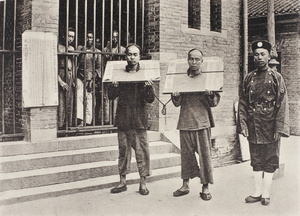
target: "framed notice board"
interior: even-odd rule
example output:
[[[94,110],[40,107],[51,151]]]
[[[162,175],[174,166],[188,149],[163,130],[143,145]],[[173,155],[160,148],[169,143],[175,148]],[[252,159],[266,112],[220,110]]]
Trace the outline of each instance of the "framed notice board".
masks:
[[[57,47],[57,37],[54,33],[44,32],[38,32],[27,30],[22,35],[22,89],[23,107],[30,107],[53,106],[58,105],[58,90]]]

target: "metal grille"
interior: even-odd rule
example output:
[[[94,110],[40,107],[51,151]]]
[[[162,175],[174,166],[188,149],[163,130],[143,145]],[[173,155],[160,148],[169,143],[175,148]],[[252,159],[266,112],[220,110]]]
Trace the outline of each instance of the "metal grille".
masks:
[[[16,97],[17,94],[21,96],[21,88],[16,84],[20,84],[16,80],[17,75],[16,71],[16,59],[20,53],[16,49],[16,39],[17,5],[17,0],[10,1],[0,1],[0,60],[1,82],[1,124],[0,141],[5,140],[11,140],[23,138],[23,134],[21,132],[21,102],[21,97]]]
[[[120,60],[125,60],[124,47],[130,43],[137,43],[143,50],[144,44],[144,0],[80,0],[72,1],[60,0],[59,27],[59,43],[63,46],[63,51],[60,50],[58,55],[59,61],[63,61],[65,66],[58,69],[65,79],[70,73],[73,80],[68,83],[73,83],[73,93],[66,93],[66,91],[60,96],[60,106],[58,110],[58,117],[59,135],[72,134],[105,132],[115,130],[113,126],[117,101],[108,101],[107,94],[107,87],[101,83],[107,61]],[[73,42],[67,39],[70,31],[75,33],[75,37]],[[59,83],[59,91],[63,92],[62,86]],[[61,101],[62,100],[71,102],[72,104]],[[116,40],[115,34],[119,34]],[[67,67],[68,63],[73,66]],[[65,112],[62,116],[61,111]],[[73,102],[69,97],[73,98]]]

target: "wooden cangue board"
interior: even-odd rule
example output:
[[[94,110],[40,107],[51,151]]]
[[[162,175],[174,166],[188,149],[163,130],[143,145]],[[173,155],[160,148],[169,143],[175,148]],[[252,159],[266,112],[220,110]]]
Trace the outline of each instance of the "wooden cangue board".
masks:
[[[169,63],[168,71],[166,75],[166,79],[163,94],[169,94],[175,92],[199,92],[207,90],[216,91],[222,91],[223,84],[223,80],[224,64],[222,59],[218,57],[204,57],[203,64],[202,62],[201,68],[202,74],[194,77],[190,77],[186,74],[189,67],[188,64],[187,59],[181,59],[171,60]]]
[[[103,82],[111,82],[115,81],[120,82],[138,82],[150,80],[157,81],[159,81],[160,77],[160,66],[159,61],[155,60],[142,60],[138,63],[140,63],[140,70],[137,72],[132,73],[126,72],[125,68],[127,64],[127,61],[108,61],[106,67],[103,79]]]

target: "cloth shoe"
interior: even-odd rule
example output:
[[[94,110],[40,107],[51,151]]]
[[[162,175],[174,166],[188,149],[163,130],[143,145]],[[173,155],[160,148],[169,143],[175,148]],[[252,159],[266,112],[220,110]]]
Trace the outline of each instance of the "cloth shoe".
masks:
[[[176,197],[178,197],[186,195],[189,193],[189,190],[182,191],[178,189],[178,191],[177,189],[174,193],[173,191],[173,196]]]
[[[245,202],[248,203],[253,203],[261,201],[262,198],[261,195],[258,197],[249,196],[245,198]]]
[[[149,194],[149,190],[147,188],[143,189],[140,187],[139,189],[139,193],[142,195],[148,195]]]
[[[270,198],[262,198],[261,200],[261,204],[265,206],[268,206],[270,203]]]
[[[212,195],[209,193],[204,193],[200,192],[200,196],[203,200],[208,201],[212,199]]]
[[[111,189],[110,192],[113,193],[118,193],[123,192],[127,190],[127,186],[125,185],[121,187],[116,187]]]

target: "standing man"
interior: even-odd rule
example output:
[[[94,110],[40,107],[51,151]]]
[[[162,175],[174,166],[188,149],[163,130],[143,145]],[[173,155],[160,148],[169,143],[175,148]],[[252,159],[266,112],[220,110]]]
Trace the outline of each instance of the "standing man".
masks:
[[[67,119],[68,126],[72,126],[73,109],[74,101],[74,91],[76,86],[76,82],[75,71],[73,66],[74,62],[72,57],[67,57],[67,59],[65,55],[60,55],[58,59],[58,63],[59,67],[58,72],[59,96],[58,117],[58,126],[61,130],[65,125]],[[74,51],[73,43],[75,38],[75,32],[71,27],[68,32],[68,51]],[[62,43],[58,45],[58,53],[66,53],[66,45],[64,40]]]
[[[110,44],[110,41],[108,42],[106,47],[102,50],[104,51],[102,52],[115,54],[120,53],[125,53],[125,48],[122,46],[120,45],[119,47],[119,33],[115,30],[114,29],[112,36],[112,44]],[[116,55],[112,55],[112,60],[117,60],[118,58],[118,56]],[[105,56],[109,59],[109,55]],[[123,59],[122,57],[121,59]]]
[[[245,199],[246,203],[252,203],[261,201],[262,205],[270,205],[270,190],[272,182],[273,174],[279,166],[279,162],[280,140],[281,136],[289,137],[289,113],[287,93],[283,78],[280,73],[274,71],[269,68],[268,63],[270,59],[271,44],[264,41],[259,41],[252,44],[252,50],[254,55],[254,59],[257,69],[249,73],[244,79],[242,93],[240,97],[238,113],[239,117],[239,130],[247,139],[248,137],[251,161],[251,166],[253,167],[255,191]]]
[[[185,195],[189,193],[189,179],[196,177],[200,177],[202,186],[202,192],[200,192],[200,197],[208,202],[212,197],[209,191],[209,184],[213,184],[213,169],[211,147],[212,149],[211,140],[211,127],[215,127],[211,107],[216,107],[220,100],[220,94],[207,90],[205,92],[187,93],[182,93],[174,92],[172,95],[172,99],[173,103],[176,107],[181,106],[177,128],[180,132],[181,160],[181,178],[183,179],[183,183],[182,187],[174,192],[172,196],[177,197]],[[203,61],[203,53],[197,49],[193,49],[188,52],[188,60],[189,68],[187,71],[187,75],[192,79],[198,76],[201,76],[201,65]],[[200,170],[196,159],[195,152],[199,153]]]
[[[92,107],[93,95],[93,81],[101,78],[101,54],[94,54],[91,52],[102,52],[96,48],[94,50],[94,36],[92,32],[87,33],[87,48],[81,46],[77,49],[88,52],[89,53],[84,53],[80,56],[79,60],[77,86],[78,84],[77,93],[77,117],[80,126],[83,126],[83,120],[84,112],[83,114],[84,107],[84,103],[87,104],[85,112],[86,112],[86,124],[92,124],[93,117],[92,114],[93,105]],[[84,87],[84,75],[86,78],[86,82]],[[84,89],[86,92],[86,98],[84,98]],[[101,102],[96,100],[96,104]],[[83,69],[86,65],[85,70]],[[95,71],[93,68],[94,65]]]
[[[152,86],[153,82],[151,80],[144,83],[142,82],[134,83],[128,82],[120,83],[114,82],[112,86],[108,89],[108,96],[111,101],[117,97],[119,98],[116,114],[115,124],[118,128],[119,157],[118,166],[120,178],[120,183],[115,187],[111,189],[111,193],[119,193],[127,190],[126,181],[126,174],[130,173],[131,157],[131,146],[135,151],[137,165],[140,177],[139,193],[142,195],[148,195],[149,191],[146,186],[146,177],[150,175],[150,162],[149,145],[147,135],[148,122],[147,119],[146,104],[154,102],[154,94]],[[140,47],[134,44],[129,44],[126,49],[126,55],[127,65],[125,70],[129,73],[139,73],[140,65],[139,67],[140,54],[141,52]]]

